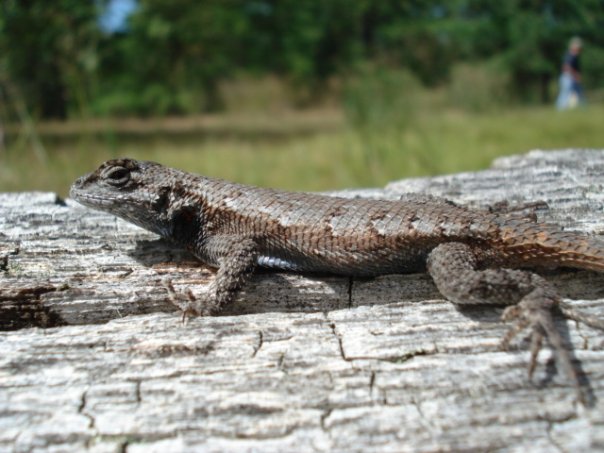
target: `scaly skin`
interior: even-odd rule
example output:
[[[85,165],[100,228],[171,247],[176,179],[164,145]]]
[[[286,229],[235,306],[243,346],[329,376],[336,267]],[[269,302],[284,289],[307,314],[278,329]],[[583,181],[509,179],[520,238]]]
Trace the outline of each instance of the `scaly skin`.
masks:
[[[410,194],[399,201],[351,199],[259,188],[191,174],[150,162],[119,159],[105,162],[94,172],[78,179],[71,188],[71,196],[84,205],[111,213],[184,246],[201,260],[219,269],[206,299],[177,295],[168,281],[166,286],[174,302],[186,314],[213,315],[232,300],[257,266],[303,272],[324,272],[352,276],[370,276],[428,270],[443,296],[457,304],[485,304],[508,305],[503,318],[517,322],[504,340],[504,346],[522,327],[532,328],[532,355],[529,371],[531,375],[543,338],[547,339],[562,367],[579,389],[579,381],[569,355],[553,322],[551,311],[561,300],[549,283],[536,274],[513,267],[564,266],[604,271],[604,246],[588,236],[558,230],[512,212],[493,212],[470,210],[440,198]],[[584,321],[601,328],[601,322],[583,316]]]

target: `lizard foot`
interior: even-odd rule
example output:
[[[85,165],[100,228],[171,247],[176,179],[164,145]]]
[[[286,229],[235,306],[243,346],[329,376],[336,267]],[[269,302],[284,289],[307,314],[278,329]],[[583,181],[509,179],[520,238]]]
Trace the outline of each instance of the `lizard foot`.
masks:
[[[528,369],[529,379],[532,378],[536,365],[538,355],[542,347],[545,338],[555,354],[556,364],[562,368],[567,376],[572,380],[580,395],[580,386],[578,377],[572,362],[570,354],[564,345],[562,338],[553,321],[552,310],[558,300],[538,289],[536,289],[524,297],[518,304],[505,309],[501,319],[505,321],[514,321],[512,327],[504,337],[502,344],[504,350],[508,348],[513,338],[526,327],[531,329],[529,336],[531,343],[531,357]]]
[[[187,317],[209,315],[207,308],[204,305],[203,301],[198,299],[188,287],[184,293],[177,292],[174,287],[170,279],[161,280],[168,293],[170,302],[177,307],[181,311],[183,316],[182,319],[183,324],[186,324]]]

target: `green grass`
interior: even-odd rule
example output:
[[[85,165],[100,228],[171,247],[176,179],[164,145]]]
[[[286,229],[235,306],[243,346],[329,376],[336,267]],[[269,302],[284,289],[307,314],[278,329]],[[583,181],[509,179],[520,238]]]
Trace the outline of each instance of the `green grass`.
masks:
[[[65,196],[72,181],[78,176],[95,168],[101,162],[112,157],[125,156],[153,160],[194,172],[252,184],[296,190],[320,190],[356,187],[382,186],[389,181],[406,177],[477,170],[486,167],[498,156],[522,153],[535,148],[548,149],[574,147],[604,148],[604,106],[593,105],[582,110],[559,113],[548,107],[517,108],[483,113],[471,113],[438,107],[417,109],[398,118],[395,111],[387,112],[383,119],[358,125],[356,130],[346,122],[344,114],[336,109],[283,114],[271,117],[254,115],[137,121],[43,124],[38,128],[46,151],[46,160],[37,158],[28,141],[15,130],[8,129],[8,147],[0,151],[0,191],[50,190]]]

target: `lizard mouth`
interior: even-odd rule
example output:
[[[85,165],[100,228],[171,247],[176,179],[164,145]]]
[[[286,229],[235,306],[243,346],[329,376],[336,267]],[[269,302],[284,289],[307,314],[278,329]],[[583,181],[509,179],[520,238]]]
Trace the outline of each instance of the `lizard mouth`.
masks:
[[[80,179],[74,183],[70,189],[70,197],[75,200],[79,203],[86,206],[95,208],[109,206],[114,205],[113,200],[98,195],[94,195],[80,188],[81,183]]]

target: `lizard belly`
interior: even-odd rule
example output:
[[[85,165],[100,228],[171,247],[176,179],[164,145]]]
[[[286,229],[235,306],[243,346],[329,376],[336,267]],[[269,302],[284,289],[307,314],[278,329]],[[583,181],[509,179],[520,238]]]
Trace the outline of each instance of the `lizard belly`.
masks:
[[[300,254],[266,255],[259,256],[257,260],[258,265],[265,268],[299,272],[321,272],[352,276],[373,276],[397,273],[407,273],[425,270],[425,260],[428,252],[419,250],[383,250],[372,253],[359,254],[342,251],[337,251],[327,255],[320,255],[312,256]]]

